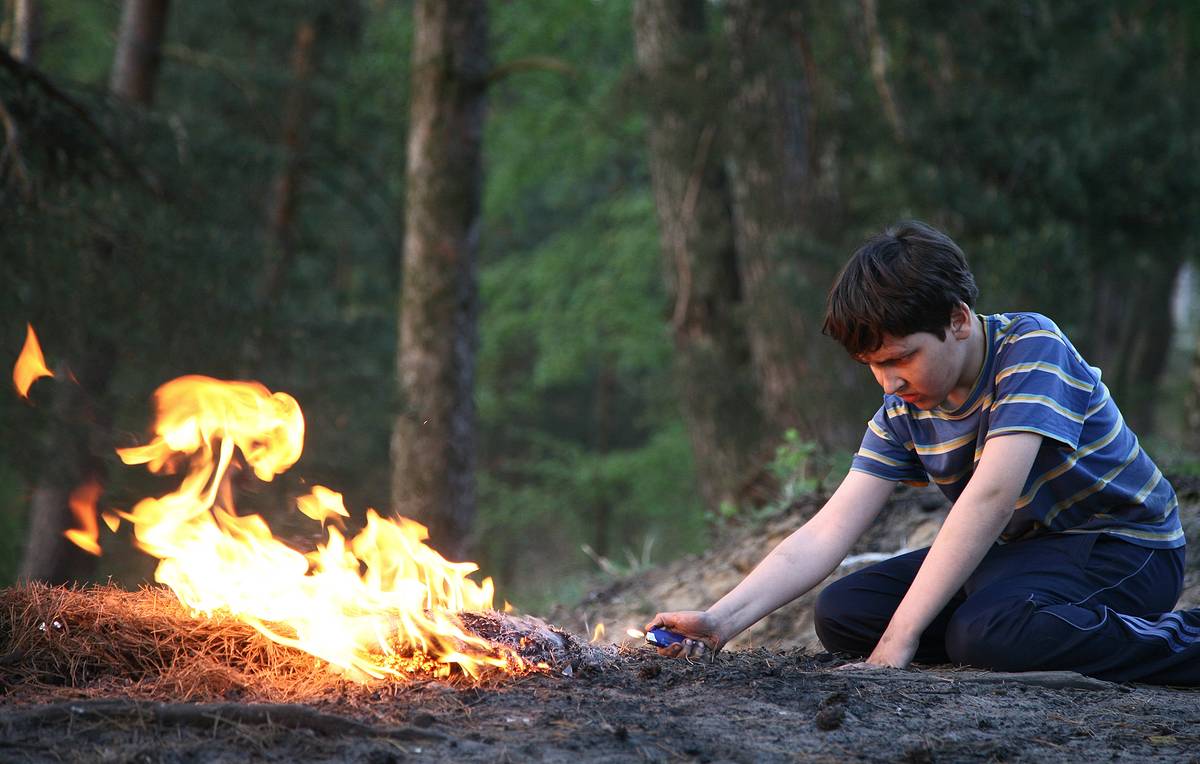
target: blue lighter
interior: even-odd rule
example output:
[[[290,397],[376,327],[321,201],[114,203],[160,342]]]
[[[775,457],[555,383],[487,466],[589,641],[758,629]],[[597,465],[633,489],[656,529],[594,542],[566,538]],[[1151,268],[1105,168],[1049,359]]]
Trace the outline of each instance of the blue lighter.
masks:
[[[646,632],[645,639],[648,644],[661,648],[665,648],[683,641],[686,637],[671,631],[660,628],[656,628]]]

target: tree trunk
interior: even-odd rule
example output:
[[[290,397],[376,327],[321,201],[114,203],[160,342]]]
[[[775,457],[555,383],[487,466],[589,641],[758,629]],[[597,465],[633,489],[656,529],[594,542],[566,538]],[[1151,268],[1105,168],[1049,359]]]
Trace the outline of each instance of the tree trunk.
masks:
[[[481,149],[485,110],[485,85],[488,68],[486,4],[484,0],[418,0],[415,6],[413,64],[408,154],[402,298],[399,321],[398,383],[401,407],[392,433],[392,498],[394,511],[428,525],[432,544],[448,557],[463,559],[475,513],[475,414],[473,393],[478,307],[477,258],[482,178]]]
[[[760,419],[745,339],[738,316],[742,298],[729,205],[728,183],[720,160],[718,99],[712,96],[717,85],[705,32],[704,0],[639,0],[633,9],[636,55],[650,109],[649,158],[668,292],[672,301],[671,326],[675,348],[676,376],[702,497],[711,510],[735,495],[740,482],[747,477],[758,442]]]
[[[11,56],[27,65],[35,65],[42,35],[42,11],[41,0],[15,0],[13,7],[12,39],[10,49]]]
[[[594,453],[601,458],[608,455],[610,448],[610,433],[612,418],[612,400],[617,381],[616,375],[612,365],[608,360],[603,359],[597,372],[595,395],[593,399]],[[597,472],[593,474],[595,497],[593,512],[594,525],[593,532],[593,548],[598,556],[607,557],[609,550],[613,510],[612,500],[604,475]]]
[[[725,32],[729,47],[733,89],[727,117],[728,151],[737,255],[744,292],[746,329],[771,437],[793,426],[804,438],[828,445],[836,414],[826,404],[835,391],[828,381],[835,347],[820,335],[820,316],[832,271],[815,263],[817,255],[812,243],[812,174],[809,94],[800,39],[802,18],[796,3],[786,0],[732,0],[726,4]]]
[[[281,133],[283,164],[272,185],[266,216],[266,238],[263,273],[257,289],[257,323],[249,333],[242,350],[243,376],[252,376],[261,365],[265,346],[272,335],[274,308],[280,301],[285,279],[294,257],[294,232],[297,207],[303,181],[309,132],[308,127],[312,110],[311,85],[314,68],[314,53],[317,30],[313,21],[306,19],[298,22],[290,57],[291,82],[284,100]]]
[[[301,185],[305,150],[308,136],[307,128],[311,110],[310,88],[313,70],[313,53],[316,31],[313,22],[304,19],[297,26],[291,57],[292,81],[284,106],[282,130],[284,164],[274,183],[268,215],[268,261],[261,294],[265,301],[272,302],[279,296],[282,279],[291,260],[295,213]]]
[[[1098,286],[1094,291],[1092,334],[1087,345],[1086,359],[1104,371],[1104,379],[1128,423],[1142,437],[1154,431],[1154,407],[1174,331],[1170,309],[1173,290],[1184,259],[1178,252],[1165,247],[1160,254],[1131,257],[1129,262],[1107,268],[1097,275]]]
[[[152,104],[160,62],[167,16],[168,0],[125,0],[110,83],[110,89],[113,94],[129,102],[144,105]]]
[[[72,360],[74,379],[63,373],[55,382],[55,420],[47,450],[50,458],[31,495],[30,524],[25,553],[20,567],[21,577],[59,583],[86,579],[94,569],[93,559],[62,537],[73,521],[68,498],[76,487],[95,481],[103,494],[107,473],[101,454],[111,452],[111,428],[101,417],[103,407],[96,404],[105,397],[116,363],[116,351],[110,339],[94,331],[95,317],[79,314],[70,318],[71,340],[64,355]],[[116,97],[148,107],[152,102],[166,18],[166,1],[127,0],[115,54],[111,91]],[[81,250],[79,267],[94,274],[86,283],[105,284],[113,257],[113,243],[99,235],[90,247]],[[75,305],[94,305],[107,303],[97,295],[81,295]]]

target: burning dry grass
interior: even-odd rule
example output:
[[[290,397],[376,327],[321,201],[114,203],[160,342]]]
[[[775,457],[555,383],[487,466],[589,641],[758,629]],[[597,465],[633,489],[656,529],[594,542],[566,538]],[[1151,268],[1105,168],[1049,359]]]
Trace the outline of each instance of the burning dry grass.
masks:
[[[0,682],[10,695],[28,695],[42,702],[56,697],[103,697],[117,695],[158,700],[235,700],[285,702],[319,698],[343,691],[353,684],[310,654],[274,643],[247,624],[226,616],[195,617],[181,606],[170,591],[155,586],[130,592],[111,585],[69,589],[33,583],[0,590]],[[611,660],[605,653],[535,619],[515,618],[492,612],[462,614],[460,618],[466,630],[514,651],[531,664],[544,663],[544,670],[555,671],[580,662],[595,664]],[[497,670],[476,681],[457,672],[441,680],[452,684],[502,681],[508,675]],[[410,678],[415,681],[433,679],[434,664],[409,659]]]

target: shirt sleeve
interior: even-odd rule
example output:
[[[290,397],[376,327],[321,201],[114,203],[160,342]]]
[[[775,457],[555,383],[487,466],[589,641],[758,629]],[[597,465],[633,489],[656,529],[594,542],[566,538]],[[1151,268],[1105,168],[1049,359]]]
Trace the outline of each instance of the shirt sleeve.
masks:
[[[902,436],[889,419],[886,401],[868,423],[860,448],[853,458],[851,469],[891,481],[925,485],[928,481],[928,475],[920,463],[911,440],[906,436]]]
[[[1073,450],[1079,447],[1079,439],[1093,394],[1099,384],[1099,371],[1087,365],[1052,323],[1047,320],[1019,328],[1006,338],[997,353],[994,399],[986,437],[1015,432],[1033,432],[1059,442]]]

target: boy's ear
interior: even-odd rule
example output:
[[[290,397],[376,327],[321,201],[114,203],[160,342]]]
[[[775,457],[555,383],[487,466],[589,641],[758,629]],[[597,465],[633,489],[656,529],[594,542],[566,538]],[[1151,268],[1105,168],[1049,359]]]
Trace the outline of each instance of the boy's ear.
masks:
[[[970,308],[964,302],[959,302],[957,306],[952,310],[950,320],[950,331],[957,339],[962,340],[970,336],[973,325],[973,314]]]

